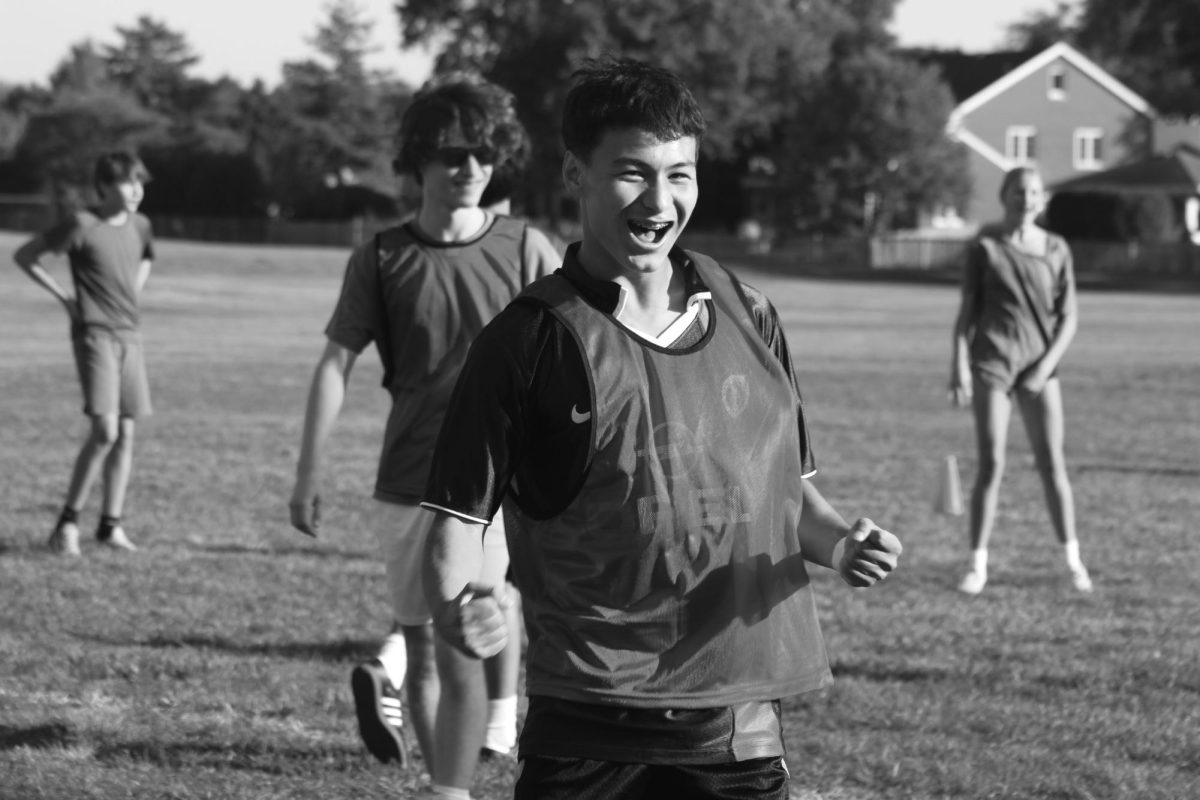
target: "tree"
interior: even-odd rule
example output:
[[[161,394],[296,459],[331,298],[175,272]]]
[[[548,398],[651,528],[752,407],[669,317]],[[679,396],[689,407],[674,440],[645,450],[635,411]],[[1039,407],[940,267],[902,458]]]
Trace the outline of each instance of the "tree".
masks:
[[[102,56],[91,42],[86,40],[72,46],[67,57],[60,62],[50,77],[50,85],[53,92],[67,92],[86,93],[112,86],[107,64]]]
[[[105,47],[104,55],[110,79],[135,97],[147,108],[160,113],[172,113],[186,109],[187,91],[192,82],[187,73],[199,60],[182,34],[172,30],[163,23],[146,16],[140,16],[134,27],[116,29],[122,41],[118,45]]]
[[[533,179],[540,187],[544,202],[556,192],[561,154],[558,134],[559,112],[572,72],[584,58],[607,52],[654,61],[679,73],[694,90],[710,124],[704,145],[705,157],[733,161],[752,143],[772,139],[779,120],[792,113],[797,88],[822,70],[828,58],[831,31],[856,24],[843,3],[832,0],[759,0],[753,3],[732,3],[721,0],[639,0],[614,4],[603,0],[406,0],[396,4],[405,45],[446,43],[437,61],[438,70],[473,69],[515,93],[518,111],[533,139],[535,158]]]
[[[946,136],[943,128],[954,103],[949,90],[934,71],[902,58],[882,46],[845,41],[835,48],[837,52],[823,79],[807,97],[806,107],[812,110],[788,124],[782,167],[782,228],[839,233],[861,230],[874,231],[917,224],[921,213],[942,204],[959,206],[968,189],[963,152]]]
[[[0,86],[0,194],[10,193],[17,194],[35,193],[41,188],[39,177],[31,164],[14,158],[17,149],[24,137],[30,118],[48,106],[51,100],[49,92],[36,86],[18,86],[12,87]]]
[[[60,207],[64,209],[82,202],[83,194],[91,184],[92,165],[101,154],[116,149],[136,149],[162,135],[167,125],[166,119],[144,108],[133,98],[117,89],[109,87],[90,92],[67,91],[58,93],[48,107],[30,117],[15,153],[15,159],[31,166],[46,182]]]
[[[621,3],[587,0],[404,0],[396,5],[405,44],[445,45],[437,61],[437,70],[474,69],[515,93],[519,112],[534,140],[538,171],[534,178],[546,198],[555,196],[561,155],[558,139],[559,111],[573,69],[586,57],[608,52],[652,61],[678,72],[694,91],[708,119],[701,176],[719,179],[720,192],[702,191],[700,206],[709,222],[739,214],[738,182],[750,163],[778,165],[774,180],[784,225],[846,230],[864,225],[864,196],[878,198],[869,225],[878,226],[915,218],[918,209],[950,201],[964,192],[962,153],[944,136],[943,127],[953,102],[937,75],[891,56],[895,44],[887,28],[896,0],[759,0],[750,4],[717,0],[633,0]]]
[[[1160,113],[1190,116],[1200,114],[1200,14],[1194,0],[1083,0],[1078,27],[1078,45],[1099,61],[1117,77],[1143,95]]]
[[[253,135],[256,160],[263,165],[273,200],[286,213],[322,216],[339,213],[347,205],[331,201],[328,194],[362,196],[362,186],[375,196],[386,198],[392,195],[390,132],[410,94],[406,86],[365,68],[365,60],[370,51],[371,24],[354,0],[338,0],[328,7],[328,14],[311,40],[317,57],[283,65],[283,82],[267,102],[256,105],[256,125],[268,125]],[[351,186],[361,187],[352,192],[342,191]]]
[[[1008,46],[1015,50],[1041,51],[1061,41],[1074,42],[1077,31],[1073,20],[1074,16],[1073,4],[1064,0],[1058,0],[1052,9],[1031,11],[1024,19],[1009,26],[1007,32]]]

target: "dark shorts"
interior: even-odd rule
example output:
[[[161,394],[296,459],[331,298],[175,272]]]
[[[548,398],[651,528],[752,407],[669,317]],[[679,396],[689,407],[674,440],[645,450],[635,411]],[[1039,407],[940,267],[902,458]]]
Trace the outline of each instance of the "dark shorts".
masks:
[[[74,353],[84,401],[84,413],[92,416],[115,415],[134,418],[146,416],[152,413],[149,387],[140,336],[137,332],[117,332],[101,327],[90,325],[73,331],[72,336]]]
[[[528,756],[521,759],[514,791],[514,800],[658,800],[664,798],[687,798],[691,800],[785,800],[789,797],[789,776],[781,758],[777,757],[717,764],[650,765],[540,756]]]

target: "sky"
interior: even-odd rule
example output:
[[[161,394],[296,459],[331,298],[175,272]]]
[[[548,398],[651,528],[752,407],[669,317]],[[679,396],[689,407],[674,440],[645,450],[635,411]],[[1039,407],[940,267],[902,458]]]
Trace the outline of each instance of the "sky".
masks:
[[[0,0],[0,84],[45,83],[73,44],[89,39],[98,45],[117,43],[116,26],[132,27],[140,15],[150,16],[183,34],[200,60],[192,73],[209,80],[226,75],[247,86],[257,79],[272,87],[279,82],[282,62],[303,60],[314,53],[309,41],[326,14],[329,0]],[[1006,27],[1035,11],[1053,9],[1055,0],[1008,0],[1004,2],[979,2],[975,0],[898,0],[892,28],[902,46],[931,46],[982,52],[1003,46]],[[428,74],[433,56],[421,50],[401,54],[393,0],[357,0],[374,24],[374,38],[378,51],[368,61],[368,66],[389,71],[413,85],[421,83]]]

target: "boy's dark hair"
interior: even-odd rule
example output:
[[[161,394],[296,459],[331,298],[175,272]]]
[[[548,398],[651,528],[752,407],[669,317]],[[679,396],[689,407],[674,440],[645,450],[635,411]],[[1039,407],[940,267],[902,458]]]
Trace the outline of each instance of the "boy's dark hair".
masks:
[[[132,153],[127,151],[118,151],[104,154],[98,158],[94,165],[93,176],[93,182],[96,187],[113,185],[132,179],[136,179],[144,183],[151,179],[150,173],[140,159]]]
[[[634,128],[646,131],[662,141],[671,141],[687,136],[695,137],[698,145],[706,129],[706,124],[700,107],[683,80],[669,70],[631,59],[605,56],[588,60],[572,75],[575,82],[566,97],[561,128],[564,148],[587,161],[605,133],[614,128]]]
[[[398,153],[392,164],[397,174],[411,174],[420,182],[422,168],[434,159],[439,149],[457,137],[474,147],[485,146],[495,151],[495,172],[518,173],[524,170],[530,154],[530,145],[527,133],[517,117],[513,95],[501,87],[473,74],[455,72],[431,79],[416,95],[402,117],[398,138]]]

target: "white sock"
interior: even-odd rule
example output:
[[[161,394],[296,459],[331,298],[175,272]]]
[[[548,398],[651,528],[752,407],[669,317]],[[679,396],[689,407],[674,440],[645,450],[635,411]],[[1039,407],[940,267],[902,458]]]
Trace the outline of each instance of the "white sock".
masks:
[[[972,549],[971,557],[972,571],[980,574],[986,576],[987,574],[988,552],[986,548]]]
[[[429,797],[445,800],[471,800],[469,789],[445,786],[436,784],[431,784]]]
[[[488,714],[484,746],[488,749],[501,753],[509,753],[516,744],[517,736],[516,732],[518,700],[516,694],[509,697],[488,701]]]
[[[1067,564],[1069,569],[1073,571],[1079,571],[1084,568],[1079,554],[1079,544],[1077,539],[1064,543],[1064,550]]]
[[[403,633],[395,630],[386,637],[377,656],[394,689],[398,692],[403,685],[406,676],[407,662],[407,654],[406,643]]]

